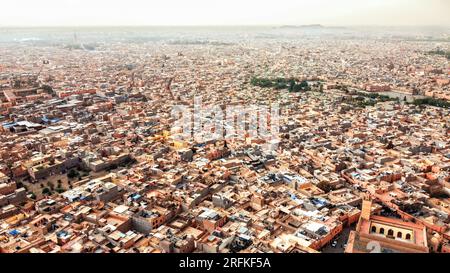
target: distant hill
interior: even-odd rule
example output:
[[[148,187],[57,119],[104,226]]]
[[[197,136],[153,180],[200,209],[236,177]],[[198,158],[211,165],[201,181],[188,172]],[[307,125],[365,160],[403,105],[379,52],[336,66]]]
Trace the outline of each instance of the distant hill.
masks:
[[[325,28],[323,25],[319,24],[311,24],[309,25],[284,25],[279,27],[282,28],[308,28],[312,29]]]
[[[320,24],[312,24],[308,25],[283,25],[277,28],[282,29],[300,29],[313,30],[324,29],[343,30],[348,29],[347,27],[339,26],[324,26]]]

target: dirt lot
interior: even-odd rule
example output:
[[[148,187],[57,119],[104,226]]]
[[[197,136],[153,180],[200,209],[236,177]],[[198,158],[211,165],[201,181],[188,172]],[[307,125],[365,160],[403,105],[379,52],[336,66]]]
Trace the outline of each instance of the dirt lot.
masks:
[[[43,190],[46,188],[50,189],[52,193],[56,193],[58,188],[61,191],[65,191],[70,189],[71,185],[75,184],[80,179],[77,177],[70,179],[68,178],[67,174],[60,174],[54,175],[49,177],[45,179],[42,179],[34,183],[27,181],[22,182],[25,187],[27,188],[27,192],[31,192],[35,194],[38,199],[43,198]],[[89,173],[79,171],[79,173],[82,177],[84,179],[89,177],[93,179],[99,177],[103,176],[108,173],[105,171],[95,173],[93,172]]]

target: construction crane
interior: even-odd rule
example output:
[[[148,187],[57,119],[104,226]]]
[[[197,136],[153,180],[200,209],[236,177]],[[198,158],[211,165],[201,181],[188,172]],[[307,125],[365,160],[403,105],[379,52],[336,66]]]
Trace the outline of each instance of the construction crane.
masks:
[[[47,64],[49,64],[49,61],[47,60],[43,60],[42,65],[41,64],[40,69],[35,78],[36,79],[35,82],[38,83],[38,79],[40,75],[43,70],[44,66]]]
[[[131,75],[131,82],[127,90],[129,92],[131,92],[133,87],[135,87],[135,72],[133,71]]]
[[[171,77],[171,79],[170,77],[166,83],[166,87],[165,88],[168,93],[169,91],[170,97],[171,95],[172,100],[175,100],[175,98],[171,89],[171,85],[173,81],[174,77]]]
[[[128,92],[131,92],[134,87],[136,86],[136,69],[144,69],[145,65],[139,66],[133,64],[129,64],[126,66],[128,71],[131,71],[131,75],[129,74],[127,75],[129,75],[131,79],[131,83],[129,85],[127,89]]]
[[[176,98],[172,91],[171,86],[175,77],[171,77],[166,80],[165,79],[164,87],[165,91],[169,93],[171,97],[172,100],[179,100],[179,98]],[[129,65],[128,70],[132,70],[131,75],[130,74],[131,81],[129,86],[127,90],[128,90],[129,93],[135,85],[136,80],[136,76],[135,72],[136,70],[135,66],[134,68],[130,66]],[[163,55],[163,61],[165,61],[169,59],[166,55]],[[142,65],[142,69],[143,69],[145,65]],[[160,78],[158,77],[157,77],[158,79]],[[147,83],[149,82],[147,81],[146,81]]]

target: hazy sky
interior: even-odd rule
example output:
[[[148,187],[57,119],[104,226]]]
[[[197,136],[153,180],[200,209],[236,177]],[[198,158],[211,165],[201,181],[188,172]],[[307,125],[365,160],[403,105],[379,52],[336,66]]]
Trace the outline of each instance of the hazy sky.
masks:
[[[351,25],[441,25],[450,26],[450,0],[1,0],[0,26],[71,26],[94,25],[273,25],[296,24]]]

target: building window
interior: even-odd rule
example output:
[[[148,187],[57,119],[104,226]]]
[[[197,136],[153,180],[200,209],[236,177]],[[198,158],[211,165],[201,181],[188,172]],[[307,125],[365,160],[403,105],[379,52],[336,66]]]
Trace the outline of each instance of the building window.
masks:
[[[372,226],[371,231],[374,233],[376,233],[376,226]]]
[[[389,229],[388,234],[388,236],[394,236],[394,231],[391,229]]]
[[[398,232],[397,234],[397,238],[402,238],[402,232]]]
[[[406,240],[411,240],[411,234],[406,234]]]
[[[379,232],[380,234],[384,234],[384,228],[380,228]]]

